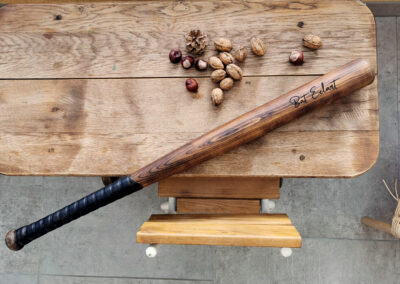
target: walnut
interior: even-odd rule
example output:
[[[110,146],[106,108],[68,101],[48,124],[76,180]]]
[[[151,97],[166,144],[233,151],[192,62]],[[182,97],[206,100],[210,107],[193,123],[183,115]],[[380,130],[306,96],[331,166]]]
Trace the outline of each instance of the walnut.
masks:
[[[225,38],[219,38],[215,40],[214,43],[215,48],[219,51],[225,51],[229,52],[232,48],[232,44],[231,41]]]
[[[221,89],[226,91],[232,88],[234,84],[234,82],[232,78],[227,78],[223,79],[220,83],[220,87]]]
[[[230,53],[226,52],[221,52],[219,55],[219,59],[226,65],[233,63],[234,59],[234,58]]]
[[[261,39],[253,37],[250,42],[251,46],[251,49],[254,54],[258,56],[262,56],[266,53],[266,49],[265,45]]]
[[[222,89],[218,88],[214,88],[211,93],[211,97],[212,103],[216,106],[220,105],[223,101],[224,99],[224,95]]]
[[[209,65],[214,69],[224,69],[224,65],[221,60],[217,57],[215,56],[213,56],[209,58]]]
[[[226,72],[235,80],[241,80],[243,75],[242,69],[238,66],[234,64],[229,64],[226,68]]]
[[[244,62],[248,54],[248,50],[247,47],[243,46],[239,46],[235,53],[235,57],[238,62]]]
[[[317,49],[321,47],[322,45],[322,41],[320,37],[315,35],[309,34],[305,36],[304,35],[303,41],[303,45],[311,49]]]
[[[211,80],[215,83],[217,83],[224,79],[226,76],[226,72],[222,69],[218,69],[212,72],[210,78],[211,76]]]

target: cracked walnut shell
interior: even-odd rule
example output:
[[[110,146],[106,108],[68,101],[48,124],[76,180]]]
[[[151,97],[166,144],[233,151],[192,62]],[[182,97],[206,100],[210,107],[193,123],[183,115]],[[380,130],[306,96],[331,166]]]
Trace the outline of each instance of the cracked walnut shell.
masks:
[[[237,80],[241,80],[243,75],[242,69],[238,66],[234,64],[229,64],[226,68],[226,72],[229,74],[232,79]]]
[[[215,48],[219,51],[224,51],[228,52],[232,49],[232,45],[231,41],[225,38],[219,38],[215,40],[214,43]]]
[[[266,53],[266,49],[265,45],[261,39],[254,37],[252,37],[250,43],[252,52],[256,55],[258,56],[262,56]]]
[[[218,69],[214,71],[213,71],[210,76],[212,81],[215,83],[217,83],[224,79],[226,76],[226,72],[222,69]]]
[[[304,36],[303,40],[303,44],[304,46],[314,50],[320,48],[322,45],[322,41],[320,37],[315,35],[309,34],[305,36]]]
[[[224,65],[221,60],[217,57],[215,56],[213,56],[209,58],[209,65],[214,69],[224,69]]]
[[[232,78],[227,78],[223,79],[220,83],[220,87],[221,89],[226,91],[232,88],[234,84],[234,82]]]
[[[223,101],[224,99],[224,95],[222,89],[218,88],[214,88],[211,93],[211,97],[212,103],[216,106],[220,105]]]
[[[221,52],[219,55],[219,59],[226,65],[233,63],[234,59],[234,58],[230,53],[226,52]]]
[[[243,46],[239,46],[235,53],[235,57],[238,62],[244,62],[248,54],[248,50],[247,47]]]

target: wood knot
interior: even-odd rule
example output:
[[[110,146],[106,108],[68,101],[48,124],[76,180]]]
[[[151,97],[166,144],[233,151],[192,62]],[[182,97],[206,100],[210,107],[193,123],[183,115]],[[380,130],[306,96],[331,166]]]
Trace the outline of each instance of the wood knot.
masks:
[[[304,24],[304,22],[303,21],[299,21],[297,24],[297,25],[299,28],[303,28]]]
[[[301,160],[299,161],[304,161],[305,160],[305,156],[304,155],[300,155],[299,159]]]

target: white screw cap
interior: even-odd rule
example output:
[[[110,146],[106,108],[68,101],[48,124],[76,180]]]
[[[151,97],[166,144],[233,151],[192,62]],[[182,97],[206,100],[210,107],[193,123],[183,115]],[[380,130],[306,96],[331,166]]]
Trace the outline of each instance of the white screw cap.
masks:
[[[160,206],[161,210],[165,213],[168,213],[169,206],[169,202],[167,201],[165,202],[163,202]]]
[[[269,199],[268,206],[269,211],[273,211],[271,210],[275,209],[275,202],[270,200]]]
[[[145,252],[147,257],[152,258],[156,257],[157,253],[157,247],[153,245],[149,245],[151,246],[147,247]]]
[[[283,257],[290,257],[292,254],[292,249],[290,248],[281,248],[280,252]]]
[[[271,200],[267,199],[262,199],[261,202],[261,207],[262,213],[271,213],[275,207],[275,202]]]

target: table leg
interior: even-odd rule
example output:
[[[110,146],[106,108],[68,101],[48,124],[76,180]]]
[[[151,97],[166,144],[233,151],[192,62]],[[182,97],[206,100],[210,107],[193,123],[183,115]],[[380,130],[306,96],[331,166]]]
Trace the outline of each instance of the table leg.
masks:
[[[377,230],[382,231],[387,233],[392,234],[391,229],[391,224],[386,223],[378,220],[367,217],[362,217],[361,219],[361,223],[365,225],[373,228]]]
[[[120,178],[121,177],[108,176],[105,176],[101,177],[101,178],[104,185],[105,186],[106,186],[114,182]]]

